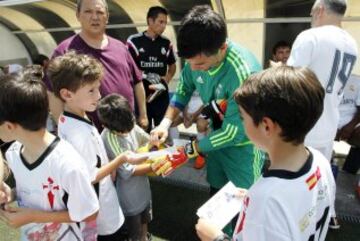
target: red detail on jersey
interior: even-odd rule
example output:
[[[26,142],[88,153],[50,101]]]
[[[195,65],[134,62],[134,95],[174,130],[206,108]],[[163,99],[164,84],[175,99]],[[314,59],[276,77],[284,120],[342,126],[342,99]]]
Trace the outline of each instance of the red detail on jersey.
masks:
[[[316,185],[318,181],[319,179],[320,181],[321,175],[320,169],[318,166],[316,170],[308,179],[307,177],[306,182],[308,186],[309,190],[312,190]]]
[[[53,192],[53,191],[60,190],[60,189],[59,185],[54,185],[54,180],[50,177],[48,177],[47,182],[48,180],[48,184],[43,184],[43,189],[46,190],[44,189],[49,189],[49,190],[47,194],[49,203],[51,208],[53,209],[54,202],[54,198],[55,196]]]
[[[64,123],[65,121],[65,117],[63,116],[60,117],[60,122]]]
[[[43,226],[39,229],[37,229],[33,232],[27,233],[27,238],[29,241],[48,240],[56,240],[59,235],[59,233],[58,233],[60,229],[62,224],[60,223],[51,223],[49,224],[43,224]]]
[[[237,225],[238,225],[235,230],[235,234],[237,234],[241,232],[243,230],[245,218],[246,216],[246,210],[249,204],[249,198],[247,195],[244,199],[243,204],[243,210],[240,215],[239,218],[240,222],[238,221]]]

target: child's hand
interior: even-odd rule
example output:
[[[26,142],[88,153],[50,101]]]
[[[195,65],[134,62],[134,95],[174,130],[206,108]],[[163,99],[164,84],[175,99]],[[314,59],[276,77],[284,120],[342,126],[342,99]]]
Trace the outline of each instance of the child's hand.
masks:
[[[5,182],[1,182],[0,185],[0,204],[6,204],[10,202],[11,202],[11,189]]]
[[[6,207],[6,210],[0,210],[0,215],[1,219],[7,223],[7,225],[8,225],[14,228],[17,228],[29,223],[34,222],[30,219],[32,219],[32,214],[35,210],[24,208],[10,207]]]
[[[239,198],[244,198],[247,194],[248,190],[246,189],[241,188],[237,188],[237,193],[234,195]]]
[[[207,220],[205,219],[200,218],[197,223],[195,227],[198,237],[203,241],[212,241],[222,234],[222,230]]]
[[[125,160],[125,162],[135,165],[140,164],[144,162],[148,159],[148,156],[144,154],[137,154],[133,152],[129,151],[127,151],[123,153]]]

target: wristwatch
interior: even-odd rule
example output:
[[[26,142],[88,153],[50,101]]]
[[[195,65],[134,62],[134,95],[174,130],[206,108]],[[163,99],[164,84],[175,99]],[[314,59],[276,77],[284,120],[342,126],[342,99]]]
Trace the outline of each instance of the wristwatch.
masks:
[[[223,233],[223,234],[220,235],[213,240],[214,241],[231,241],[231,239],[228,235]]]

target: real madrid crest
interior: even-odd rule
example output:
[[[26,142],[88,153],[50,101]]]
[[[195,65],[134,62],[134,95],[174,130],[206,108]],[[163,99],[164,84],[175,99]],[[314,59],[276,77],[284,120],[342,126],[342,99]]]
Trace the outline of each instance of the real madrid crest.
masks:
[[[166,54],[166,50],[163,46],[161,49],[161,52],[164,56]]]

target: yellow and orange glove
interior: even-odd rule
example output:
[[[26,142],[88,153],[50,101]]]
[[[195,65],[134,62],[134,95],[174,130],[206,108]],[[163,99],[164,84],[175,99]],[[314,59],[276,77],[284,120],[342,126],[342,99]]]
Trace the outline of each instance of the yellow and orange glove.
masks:
[[[171,155],[168,155],[164,158],[163,159],[153,163],[151,167],[152,167],[153,172],[157,175],[161,175],[161,176],[165,177],[169,175],[176,169],[180,167],[188,161],[188,157],[185,152],[183,148],[179,148],[177,152]]]

